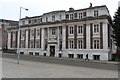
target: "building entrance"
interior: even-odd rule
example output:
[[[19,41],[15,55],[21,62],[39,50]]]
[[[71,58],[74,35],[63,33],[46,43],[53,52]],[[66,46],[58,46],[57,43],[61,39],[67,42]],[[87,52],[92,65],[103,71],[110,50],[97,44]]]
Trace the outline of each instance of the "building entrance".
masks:
[[[55,56],[55,46],[50,46],[50,56],[53,57]]]

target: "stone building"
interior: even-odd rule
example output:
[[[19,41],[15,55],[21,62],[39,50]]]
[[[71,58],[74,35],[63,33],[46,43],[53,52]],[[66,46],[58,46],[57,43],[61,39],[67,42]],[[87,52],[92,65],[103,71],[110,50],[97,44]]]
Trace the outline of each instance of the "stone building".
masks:
[[[49,12],[44,14],[40,16],[28,17],[21,19],[19,23],[20,27],[20,36],[18,36],[18,28],[11,28],[9,29],[8,38],[8,48],[11,49],[16,49],[19,53],[23,54],[32,55],[39,55],[57,57],[63,57],[74,58],[85,59],[87,54],[88,54],[88,58],[92,60],[110,60],[113,46],[113,41],[111,37],[112,32],[111,21],[111,16],[110,16],[108,8],[107,9],[106,5],[100,6],[94,6],[93,8],[91,4],[90,7],[84,9],[80,9],[76,10],[73,8],[69,8],[69,11],[62,10]],[[21,44],[18,44],[18,40],[20,43]],[[19,45],[19,46],[18,50],[17,47]]]

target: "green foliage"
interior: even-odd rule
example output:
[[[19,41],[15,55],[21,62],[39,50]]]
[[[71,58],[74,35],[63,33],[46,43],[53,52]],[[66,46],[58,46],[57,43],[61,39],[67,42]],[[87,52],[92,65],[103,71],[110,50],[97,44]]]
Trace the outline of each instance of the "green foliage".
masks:
[[[113,22],[113,26],[112,26],[114,30],[113,33],[114,31],[114,37],[112,38],[115,38],[116,44],[119,48],[120,46],[120,6],[115,14]]]

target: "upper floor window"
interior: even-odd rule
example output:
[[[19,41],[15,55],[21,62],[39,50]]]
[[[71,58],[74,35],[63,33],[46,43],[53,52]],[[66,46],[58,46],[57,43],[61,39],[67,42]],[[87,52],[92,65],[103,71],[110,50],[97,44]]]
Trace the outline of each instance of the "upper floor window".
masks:
[[[70,20],[74,19],[73,18],[73,14],[70,14]]]
[[[77,19],[77,13],[74,13],[74,18]]]
[[[82,34],[83,32],[83,26],[78,26],[78,34]]]
[[[61,21],[62,17],[60,14],[60,19]]]
[[[31,30],[31,36],[34,36],[34,30]]]
[[[79,13],[79,19],[82,19],[83,17],[83,13]]]
[[[55,16],[52,16],[52,22],[56,21],[55,20]]]
[[[95,10],[94,13],[94,17],[98,17],[99,14],[98,10]]]
[[[25,25],[25,21],[22,21],[22,24]]]
[[[62,34],[62,26],[58,27],[61,29],[59,29],[61,36]]]
[[[69,42],[69,48],[72,49],[74,48],[74,41],[72,40],[70,41]]]
[[[29,20],[28,23],[31,24],[31,20]]]
[[[34,21],[36,24],[37,20],[37,19],[35,19]]]
[[[40,34],[40,29],[37,29],[37,36],[41,35]]]
[[[99,33],[99,25],[94,25],[94,33]]]
[[[83,12],[83,17],[86,17],[87,16],[86,12]]]
[[[74,30],[73,32],[73,27],[69,27],[69,34],[73,34]]]
[[[46,17],[46,22],[48,22],[48,17]]]
[[[39,48],[40,46],[40,41],[38,40],[36,40],[36,48]]]
[[[55,35],[56,33],[56,29],[54,27],[52,30],[52,35]]]
[[[66,14],[66,19],[69,20],[69,14]]]
[[[25,35],[25,30],[23,30],[22,33],[22,37],[26,36]]]
[[[93,43],[94,49],[100,49],[100,41],[98,40],[93,40]]]
[[[78,48],[81,49],[83,48],[83,40],[78,40]]]

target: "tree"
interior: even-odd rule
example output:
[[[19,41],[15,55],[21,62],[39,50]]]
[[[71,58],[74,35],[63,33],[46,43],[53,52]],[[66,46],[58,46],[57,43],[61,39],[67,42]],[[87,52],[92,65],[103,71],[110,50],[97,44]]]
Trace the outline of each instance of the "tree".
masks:
[[[113,32],[114,34],[114,36],[113,36],[116,42],[116,44],[119,48],[120,46],[120,6],[115,14],[113,22],[113,26],[112,26],[114,30]]]

